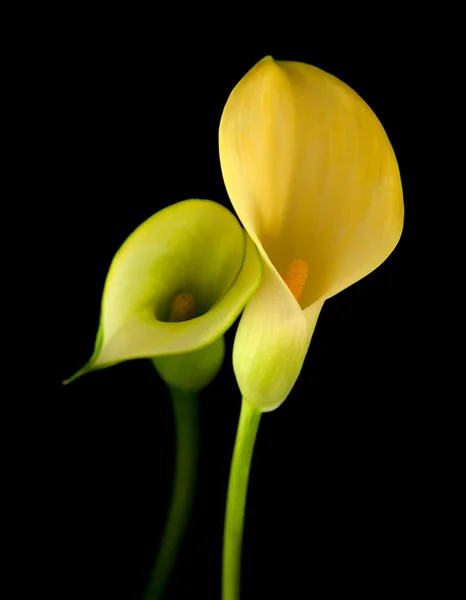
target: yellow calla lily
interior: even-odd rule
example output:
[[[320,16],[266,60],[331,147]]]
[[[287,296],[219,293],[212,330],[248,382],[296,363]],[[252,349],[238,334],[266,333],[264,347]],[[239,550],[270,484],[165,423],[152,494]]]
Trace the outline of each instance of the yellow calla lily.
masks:
[[[245,401],[263,412],[275,409],[287,398],[301,370],[322,305],[326,300],[370,273],[384,261],[396,246],[402,232],[404,209],[400,175],[394,152],[382,125],[367,104],[349,87],[335,77],[313,66],[296,62],[278,62],[267,56],[254,66],[234,88],[224,108],[219,129],[219,146],[222,171],[229,197],[241,221],[258,248],[264,263],[264,275],[258,291],[247,305],[240,322],[233,349],[233,361],[236,377]]]

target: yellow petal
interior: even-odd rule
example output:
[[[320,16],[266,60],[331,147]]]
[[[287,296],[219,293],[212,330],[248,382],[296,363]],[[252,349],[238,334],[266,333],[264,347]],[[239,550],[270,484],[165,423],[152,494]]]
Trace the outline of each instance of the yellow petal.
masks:
[[[248,72],[232,92],[223,111],[219,132],[219,144],[222,172],[230,199],[241,221],[261,253],[265,266],[263,283],[245,310],[238,329],[233,358],[238,382],[246,401],[265,410],[273,410],[286,398],[298,375],[324,301],[368,274],[383,262],[395,247],[401,234],[404,214],[401,182],[396,158],[384,129],[370,108],[353,90],[333,76],[315,67],[295,62],[277,62],[267,56]],[[293,263],[307,266],[307,277],[298,303],[283,282],[290,279],[289,268]],[[291,278],[300,289],[303,280],[292,273]]]
[[[224,181],[232,203],[241,221],[264,255],[267,255],[282,277],[292,260],[299,257],[308,263],[309,275],[300,303],[303,308],[330,297],[363,277],[380,265],[395,247],[401,234],[403,219],[402,189],[396,158],[384,129],[371,109],[351,88],[333,76],[315,67],[295,62],[277,62],[266,56],[243,78],[230,95],[223,112],[219,134],[220,156]]]

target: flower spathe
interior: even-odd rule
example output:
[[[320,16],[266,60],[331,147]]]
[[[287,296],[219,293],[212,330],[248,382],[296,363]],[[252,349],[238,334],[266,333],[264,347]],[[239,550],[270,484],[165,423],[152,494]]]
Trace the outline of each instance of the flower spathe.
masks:
[[[267,56],[253,67],[232,91],[223,111],[219,133],[219,146],[222,171],[229,197],[241,221],[258,248],[264,263],[264,275],[258,291],[247,305],[240,322],[233,350],[234,370],[245,401],[265,411],[273,410],[285,400],[299,375],[323,302],[364,277],[380,265],[394,249],[401,235],[404,213],[401,180],[394,152],[382,125],[367,104],[350,88],[335,77],[313,66],[295,62],[278,62]],[[290,266],[298,261],[306,265],[307,277],[297,297],[285,280]]]
[[[185,355],[204,367],[205,374],[193,369],[193,384],[202,387],[223,358],[223,340],[219,339],[234,321],[258,286],[262,275],[262,263],[254,245],[231,211],[212,201],[195,199],[182,201],[161,210],[141,224],[127,239],[115,255],[106,278],[102,299],[100,322],[94,353],[90,360],[71,380],[85,373],[131,359],[161,357],[160,368],[167,373],[169,382],[174,384],[174,379],[180,379],[180,387],[190,389],[190,383],[179,368],[179,360],[165,361],[163,357]],[[210,346],[214,352],[211,369],[206,364],[205,349]],[[186,314],[173,322],[173,307],[181,314],[187,310]],[[185,302],[188,297],[193,306],[176,305]]]

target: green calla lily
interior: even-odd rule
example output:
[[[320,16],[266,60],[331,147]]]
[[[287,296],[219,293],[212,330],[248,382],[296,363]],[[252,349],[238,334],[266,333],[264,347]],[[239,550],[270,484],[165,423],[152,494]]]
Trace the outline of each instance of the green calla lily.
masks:
[[[176,451],[172,496],[159,552],[146,589],[144,600],[156,600],[163,597],[190,514],[195,487],[198,449],[198,393],[213,380],[222,365],[225,351],[223,334],[231,325],[260,284],[262,273],[262,261],[252,240],[229,210],[212,201],[192,199],[180,202],[160,211],[148,219],[132,233],[117,252],[110,266],[103,292],[100,321],[94,352],[87,364],[65,383],[69,382],[86,373],[132,359],[149,358],[168,387],[172,401],[175,427]]]
[[[87,364],[66,382],[91,371],[133,359],[186,355],[186,362],[159,360],[155,359],[154,364],[161,374],[167,373],[169,384],[188,389],[193,387],[189,381],[189,374],[202,388],[210,378],[207,374],[220,365],[223,358],[223,341],[214,344],[231,325],[259,285],[262,273],[262,263],[255,246],[232,213],[227,209],[213,201],[193,199],[180,202],[163,209],[148,219],[132,233],[117,252],[109,269],[103,292],[100,323],[93,355]],[[174,298],[180,294],[189,294],[193,300],[193,317],[179,322],[172,322],[170,314]],[[211,359],[201,350],[211,346]],[[204,364],[206,373],[200,372]]]

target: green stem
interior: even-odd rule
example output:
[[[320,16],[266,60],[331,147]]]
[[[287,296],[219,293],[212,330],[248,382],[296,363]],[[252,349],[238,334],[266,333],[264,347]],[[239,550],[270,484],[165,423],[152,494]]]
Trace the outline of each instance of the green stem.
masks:
[[[169,387],[173,405],[175,426],[176,448],[175,468],[171,500],[165,528],[156,562],[151,574],[150,581],[143,600],[158,600],[162,598],[172,572],[176,558],[190,515],[194,496],[196,479],[199,447],[198,422],[199,414],[199,394],[195,392],[186,392]]]
[[[243,399],[231,466],[227,498],[224,532],[222,578],[222,600],[240,600],[241,553],[246,501],[250,469],[253,451],[261,415],[259,410],[248,405]]]

